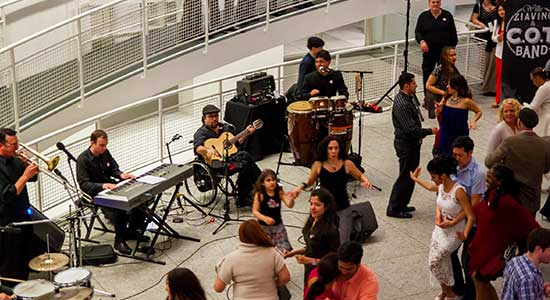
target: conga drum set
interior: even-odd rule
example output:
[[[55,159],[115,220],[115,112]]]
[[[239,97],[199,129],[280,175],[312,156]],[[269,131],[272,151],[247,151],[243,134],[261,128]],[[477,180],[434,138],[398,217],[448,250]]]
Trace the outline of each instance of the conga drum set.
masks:
[[[288,119],[288,132],[290,147],[295,160],[295,164],[305,166],[311,166],[315,158],[316,148],[321,139],[329,134],[340,138],[347,154],[350,150],[353,130],[353,105],[347,102],[346,96],[334,96],[332,97],[313,97],[308,101],[297,101],[292,103],[287,107]]]

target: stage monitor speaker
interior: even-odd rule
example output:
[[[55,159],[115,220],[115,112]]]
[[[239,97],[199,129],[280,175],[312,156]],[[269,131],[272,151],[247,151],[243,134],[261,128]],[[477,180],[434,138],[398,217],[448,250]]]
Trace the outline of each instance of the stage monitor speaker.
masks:
[[[373,208],[369,201],[352,205],[351,206],[352,210],[353,226],[351,236],[351,240],[358,241],[356,242],[364,243],[370,235],[372,235],[378,227],[377,220]]]
[[[47,250],[47,246],[46,242],[49,238],[49,244],[50,252],[55,253],[59,253],[61,251],[65,237],[65,232],[58,226],[53,222],[49,222],[36,224],[32,225],[34,234],[43,244],[36,246],[45,252]],[[33,221],[44,220],[49,219],[32,205],[31,207],[31,220]]]

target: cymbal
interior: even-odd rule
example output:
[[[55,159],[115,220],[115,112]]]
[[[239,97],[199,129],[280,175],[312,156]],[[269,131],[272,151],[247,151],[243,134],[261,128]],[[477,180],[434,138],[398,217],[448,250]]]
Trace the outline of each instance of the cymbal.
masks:
[[[68,264],[69,258],[65,254],[59,253],[45,253],[33,258],[29,263],[30,268],[36,271],[52,271],[60,268]]]
[[[57,293],[53,292],[33,299],[35,300],[87,300],[91,296],[93,291],[91,288],[83,287],[71,287],[67,288],[60,289]]]

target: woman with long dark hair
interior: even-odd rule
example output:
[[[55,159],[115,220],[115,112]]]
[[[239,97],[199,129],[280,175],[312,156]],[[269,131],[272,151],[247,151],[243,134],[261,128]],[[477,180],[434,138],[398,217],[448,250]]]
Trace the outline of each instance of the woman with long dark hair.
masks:
[[[303,238],[304,236],[305,247],[288,252],[285,252],[285,257],[291,257],[296,256],[297,262],[304,265],[305,269],[305,273],[304,280],[307,280],[310,272],[319,262],[322,257],[331,252],[336,252],[340,244],[338,231],[337,227],[338,219],[335,208],[335,202],[331,193],[326,188],[320,188],[313,191],[310,196],[310,214],[302,230]]]
[[[304,300],[316,300],[335,299],[331,287],[340,274],[340,271],[338,265],[338,258],[336,253],[329,253],[320,259],[318,266],[312,270],[304,288]]]
[[[450,154],[453,141],[460,136],[469,136],[469,129],[477,129],[477,121],[482,117],[482,112],[475,102],[471,99],[472,95],[468,86],[466,79],[461,75],[455,74],[450,78],[447,90],[447,96],[444,97],[439,107],[441,110],[441,117],[439,143],[439,154]],[[474,119],[468,124],[468,113],[471,111],[475,113]]]
[[[172,270],[167,274],[166,287],[167,296],[166,300],[206,300],[205,292],[199,280],[194,273],[190,270],[186,268],[177,268]]]
[[[347,158],[343,144],[339,138],[334,136],[329,135],[320,142],[317,153],[317,158],[311,168],[309,176],[307,180],[295,188],[290,194],[293,199],[297,197],[302,190],[314,184],[318,178],[320,186],[327,189],[332,195],[336,203],[336,209],[339,219],[339,227],[338,227],[341,243],[350,240],[352,225],[352,212],[350,206],[350,202],[347,191],[347,187],[348,177],[350,176],[361,182],[361,185],[365,188],[373,188],[366,176],[355,165],[352,161]]]
[[[492,41],[496,43],[495,53],[495,70],[496,76],[495,95],[495,103],[492,104],[491,107],[495,108],[499,107],[501,99],[502,75],[502,61],[504,33],[504,26],[505,9],[503,3],[498,3],[497,8],[498,18],[493,21],[492,31]]]
[[[428,163],[427,168],[433,182],[425,181],[418,178],[420,171],[420,167],[411,173],[411,179],[426,189],[433,192],[437,192],[435,220],[435,226],[432,235],[428,260],[431,273],[437,280],[441,287],[441,292],[436,299],[443,300],[448,300],[455,299],[456,295],[452,289],[454,281],[451,259],[451,255],[462,243],[467,238],[474,223],[474,218],[471,205],[468,197],[463,186],[452,180],[451,175],[456,174],[456,162],[451,156],[438,156]],[[467,219],[466,225],[458,217],[463,211]]]
[[[232,299],[236,300],[243,299],[255,299],[278,300],[277,291],[277,286],[284,286],[290,279],[290,275],[285,263],[283,257],[276,249],[273,243],[260,225],[257,220],[247,220],[240,225],[239,230],[239,237],[240,243],[238,249],[226,255],[220,260],[216,266],[217,275],[214,285],[214,290],[220,293],[224,290],[227,285],[233,282],[233,295]]]
[[[428,111],[429,118],[434,119],[435,117],[435,104],[440,102],[447,92],[447,87],[450,79],[453,75],[460,74],[455,65],[457,58],[456,49],[450,45],[442,49],[440,56],[440,63],[434,69],[430,75],[426,83],[426,93],[424,102],[424,106]]]
[[[531,230],[540,227],[529,211],[517,202],[516,198],[518,191],[519,185],[515,178],[512,170],[502,165],[495,165],[486,174],[487,190],[484,200],[474,207],[474,213],[476,218],[477,230],[468,249],[470,255],[469,268],[476,287],[477,300],[498,300],[498,296],[491,282],[502,275],[505,264],[504,254],[509,247],[515,244],[522,246]]]

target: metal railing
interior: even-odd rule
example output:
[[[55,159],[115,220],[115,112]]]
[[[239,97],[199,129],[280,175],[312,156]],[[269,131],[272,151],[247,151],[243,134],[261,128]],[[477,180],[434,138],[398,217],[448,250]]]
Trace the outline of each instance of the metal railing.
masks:
[[[61,139],[62,134],[70,130],[87,126],[106,129],[109,134],[109,149],[123,170],[130,171],[165,160],[167,156],[164,146],[167,139],[177,133],[190,141],[194,132],[201,124],[201,109],[206,104],[215,104],[224,111],[225,105],[236,94],[235,82],[248,74],[263,71],[274,76],[278,91],[285,91],[296,82],[299,60],[291,61],[191,85],[141,100],[87,119],[51,133],[27,144],[34,147],[45,140]],[[366,70],[375,72],[363,81],[363,96],[351,92],[350,99],[355,100],[359,98],[369,101],[376,101],[393,85],[403,67],[404,40],[334,52],[332,68],[343,70]],[[482,77],[485,43],[471,37],[476,31],[460,34],[457,50],[457,67],[467,78],[470,84],[479,83]],[[42,210],[48,210],[68,200],[61,186],[43,176],[39,176],[38,184],[29,184],[31,201]],[[109,128],[100,125],[118,117],[123,113],[133,109],[148,107],[150,111],[141,117],[121,122]],[[412,43],[409,50],[409,72],[416,73],[419,83],[421,75],[421,52],[417,45]],[[67,145],[68,149],[76,155],[85,150],[89,144],[88,132],[78,140]],[[186,142],[172,144],[171,153],[176,155],[192,149],[192,145]],[[355,82],[352,76],[344,76],[345,81],[351,91],[355,90]],[[67,163],[61,163],[59,167],[64,174],[69,174]],[[167,106],[167,99],[178,98],[178,105]],[[58,150],[44,153],[48,156],[62,155]],[[381,103],[386,106],[392,105],[388,99]]]
[[[145,75],[148,69],[184,53],[202,48],[207,51],[209,43],[255,27],[263,26],[267,29],[271,22],[309,10],[326,6],[344,0],[240,0],[238,5],[220,8],[217,1],[206,0],[180,1],[172,0],[140,1],[115,0],[106,4],[88,9],[83,13],[34,34],[26,38],[0,49],[0,109],[4,113],[0,117],[0,126],[9,126],[19,129],[28,128],[45,117],[86,98],[99,90],[140,72]],[[27,53],[32,48],[32,54],[22,58],[20,53]]]

